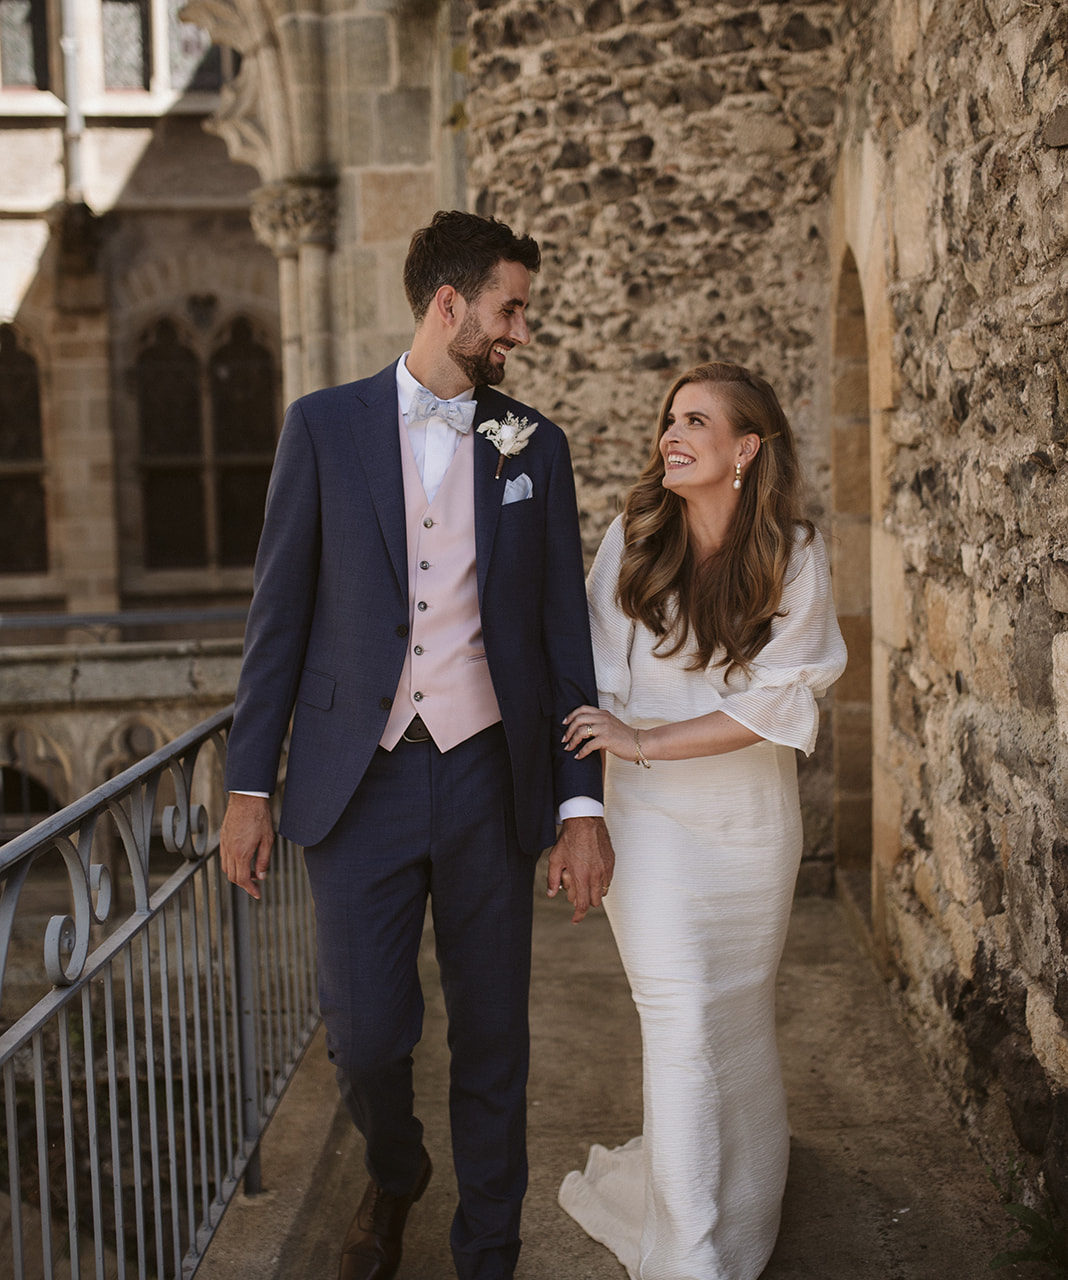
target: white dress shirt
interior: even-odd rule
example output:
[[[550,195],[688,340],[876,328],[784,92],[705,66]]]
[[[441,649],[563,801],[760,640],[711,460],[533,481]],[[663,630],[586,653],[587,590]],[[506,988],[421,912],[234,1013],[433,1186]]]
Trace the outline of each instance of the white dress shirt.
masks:
[[[461,433],[440,418],[436,417],[413,423],[408,418],[410,403],[421,385],[409,372],[406,363],[409,352],[405,352],[395,367],[399,409],[405,420],[407,433],[428,503],[433,501],[462,438]],[[469,388],[450,400],[449,404],[468,402],[474,399],[474,388]]]

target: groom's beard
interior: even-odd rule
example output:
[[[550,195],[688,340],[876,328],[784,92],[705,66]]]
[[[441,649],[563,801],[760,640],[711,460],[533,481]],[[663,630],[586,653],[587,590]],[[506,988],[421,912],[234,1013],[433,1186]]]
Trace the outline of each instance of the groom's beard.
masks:
[[[450,358],[469,380],[472,386],[495,385],[502,381],[505,373],[504,366],[494,363],[490,358],[490,350],[493,346],[475,316],[469,311],[465,316],[455,337],[447,348]]]

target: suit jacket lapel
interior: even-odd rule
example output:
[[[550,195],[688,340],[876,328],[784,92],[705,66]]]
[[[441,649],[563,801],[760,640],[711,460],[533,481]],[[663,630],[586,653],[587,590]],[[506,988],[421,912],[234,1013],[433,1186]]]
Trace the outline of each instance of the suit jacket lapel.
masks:
[[[478,392],[478,404],[472,429],[475,434],[474,447],[474,484],[476,568],[479,605],[481,609],[485,583],[492,554],[494,540],[502,505],[504,478],[494,479],[499,455],[497,449],[486,436],[478,433],[478,425],[494,417],[495,397],[490,389],[482,388]]]
[[[373,505],[399,586],[406,596],[408,589],[406,515],[398,422],[395,364],[391,364],[368,382],[358,394],[362,403],[355,406],[347,424],[366,475]]]

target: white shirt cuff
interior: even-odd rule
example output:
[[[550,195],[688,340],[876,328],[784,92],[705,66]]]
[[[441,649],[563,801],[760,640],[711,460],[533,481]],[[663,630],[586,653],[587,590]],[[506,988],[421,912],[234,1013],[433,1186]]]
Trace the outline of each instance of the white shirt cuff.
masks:
[[[567,818],[578,817],[604,817],[604,805],[587,796],[579,796],[563,801],[558,808],[557,819],[558,824]]]
[[[244,791],[235,789],[230,792],[230,794],[239,794],[259,797],[264,798],[270,798],[270,793],[259,791]]]

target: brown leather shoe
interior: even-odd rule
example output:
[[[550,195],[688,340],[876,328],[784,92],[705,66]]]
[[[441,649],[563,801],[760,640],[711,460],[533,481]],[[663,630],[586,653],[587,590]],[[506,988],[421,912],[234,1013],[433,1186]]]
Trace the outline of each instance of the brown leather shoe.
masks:
[[[424,1147],[419,1177],[415,1187],[408,1195],[393,1195],[370,1180],[344,1241],[337,1280],[393,1280],[401,1260],[403,1231],[410,1208],[422,1195],[432,1174],[432,1164]]]

